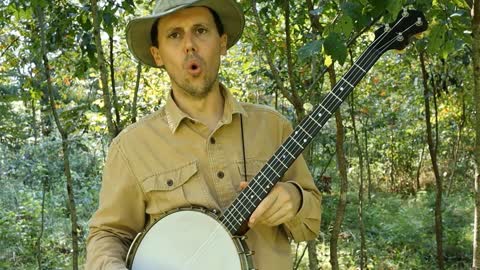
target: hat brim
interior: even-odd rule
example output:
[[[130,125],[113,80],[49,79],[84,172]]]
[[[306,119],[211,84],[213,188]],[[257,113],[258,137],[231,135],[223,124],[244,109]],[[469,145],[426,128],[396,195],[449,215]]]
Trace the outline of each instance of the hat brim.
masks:
[[[175,7],[167,11],[148,16],[134,18],[128,23],[126,31],[127,44],[134,57],[143,63],[152,67],[158,67],[155,62],[150,52],[150,48],[152,45],[150,34],[153,23],[159,18],[184,8],[198,6],[202,6],[209,7],[217,13],[227,35],[227,49],[234,45],[240,39],[245,23],[243,13],[237,3],[233,0],[198,0],[200,1],[195,1]]]

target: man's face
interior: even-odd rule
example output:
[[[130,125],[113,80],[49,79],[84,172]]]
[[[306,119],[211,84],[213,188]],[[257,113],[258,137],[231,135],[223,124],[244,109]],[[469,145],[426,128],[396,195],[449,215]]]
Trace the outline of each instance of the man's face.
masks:
[[[219,36],[214,20],[213,16],[207,8],[203,7],[193,7],[181,10],[161,18],[158,23],[158,40],[159,48],[151,47],[151,53],[157,65],[164,65],[167,72],[172,82],[172,89],[181,91],[193,97],[201,98],[207,95],[218,80],[218,74],[220,62],[220,56],[226,54],[226,50],[227,38],[226,34]]]

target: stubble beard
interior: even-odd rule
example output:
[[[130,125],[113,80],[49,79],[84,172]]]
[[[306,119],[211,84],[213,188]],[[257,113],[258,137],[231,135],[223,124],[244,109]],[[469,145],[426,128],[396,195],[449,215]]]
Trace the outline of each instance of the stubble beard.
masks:
[[[202,81],[200,83],[196,84],[191,80],[188,78],[184,78],[183,80],[179,80],[175,78],[171,78],[185,93],[194,98],[199,99],[206,97],[213,89],[218,77],[218,74],[215,74],[215,76],[208,76],[204,77]]]
[[[203,74],[199,74],[199,75],[192,78],[187,75],[183,77],[172,74],[166,69],[169,76],[174,83],[185,93],[191,97],[197,99],[201,99],[207,96],[213,90],[214,86],[218,80],[218,74],[220,63],[217,67],[211,74],[207,70],[206,65],[202,65],[205,69],[203,75],[204,75],[203,79],[199,82],[195,82]]]

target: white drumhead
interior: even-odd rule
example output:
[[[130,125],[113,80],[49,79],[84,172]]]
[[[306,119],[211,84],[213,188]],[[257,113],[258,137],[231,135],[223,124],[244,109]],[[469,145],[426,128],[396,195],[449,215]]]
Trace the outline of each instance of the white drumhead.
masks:
[[[199,211],[181,211],[170,214],[153,225],[146,234],[136,250],[131,270],[242,270],[240,258],[236,246],[229,233],[219,222],[212,217]]]

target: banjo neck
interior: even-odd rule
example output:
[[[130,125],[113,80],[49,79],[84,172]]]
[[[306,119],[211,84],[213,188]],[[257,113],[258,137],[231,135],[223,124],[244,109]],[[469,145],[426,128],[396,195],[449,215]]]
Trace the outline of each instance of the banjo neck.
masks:
[[[232,235],[244,235],[248,230],[248,220],[261,201],[266,197],[274,186],[282,177],[325,124],[371,68],[386,51],[392,49],[403,49],[408,45],[410,37],[426,30],[428,25],[423,14],[417,11],[409,10],[404,10],[394,23],[382,27],[375,31],[376,38],[373,42],[354,63],[328,94],[323,99],[297,126],[291,134],[262,168],[250,181],[247,187],[239,193],[237,197],[220,217],[220,221]]]

